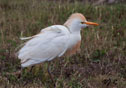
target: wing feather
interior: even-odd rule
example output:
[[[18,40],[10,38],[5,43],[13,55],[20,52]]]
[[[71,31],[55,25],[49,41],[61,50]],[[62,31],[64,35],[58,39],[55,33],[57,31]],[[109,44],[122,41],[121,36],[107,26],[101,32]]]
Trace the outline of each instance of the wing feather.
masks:
[[[30,65],[32,65],[41,63],[45,61],[49,61],[55,58],[55,57],[62,56],[65,52],[67,49],[67,43],[69,36],[69,32],[66,27],[57,25],[58,26],[52,26],[44,29],[38,34],[34,36],[31,40],[27,41],[23,48],[20,49],[18,53],[18,58],[21,59],[22,67],[32,66]]]

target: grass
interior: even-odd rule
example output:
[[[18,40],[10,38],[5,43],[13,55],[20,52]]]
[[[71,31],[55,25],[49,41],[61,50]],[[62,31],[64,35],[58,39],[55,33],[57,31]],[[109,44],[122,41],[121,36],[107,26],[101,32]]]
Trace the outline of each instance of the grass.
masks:
[[[28,87],[36,88],[53,88],[53,84],[47,72],[47,62],[44,63],[33,68],[32,72],[29,72],[29,68],[22,70],[22,75],[14,74],[21,70],[20,62],[15,55],[16,49],[23,42],[19,38],[22,36],[30,36],[39,33],[41,29],[46,27],[50,25],[59,24],[63,24],[70,15],[75,12],[79,12],[85,15],[87,20],[96,22],[101,25],[97,27],[90,27],[82,30],[82,36],[81,53],[78,54],[71,57],[65,57],[58,59],[53,60],[50,66],[56,86],[56,88],[124,88],[126,85],[126,27],[126,4],[103,5],[97,6],[93,6],[89,4],[84,4],[80,2],[75,2],[71,3],[67,2],[58,2],[35,0],[0,0],[0,88],[12,88],[10,87],[18,88],[16,87],[25,88],[30,88]]]

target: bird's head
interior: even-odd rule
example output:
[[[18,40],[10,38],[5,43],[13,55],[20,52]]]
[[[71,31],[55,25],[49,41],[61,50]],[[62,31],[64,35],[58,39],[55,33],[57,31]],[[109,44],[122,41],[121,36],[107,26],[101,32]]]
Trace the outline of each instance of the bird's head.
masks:
[[[83,28],[88,27],[86,26],[93,25],[98,26],[99,24],[92,22],[88,22],[84,16],[80,13],[76,13],[72,14],[64,24],[66,26],[73,32],[79,31]]]

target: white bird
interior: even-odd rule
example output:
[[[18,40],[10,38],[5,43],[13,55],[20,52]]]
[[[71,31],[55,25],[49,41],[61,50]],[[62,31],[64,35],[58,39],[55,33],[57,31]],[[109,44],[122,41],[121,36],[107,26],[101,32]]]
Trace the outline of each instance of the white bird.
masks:
[[[80,33],[82,28],[84,28],[88,26],[89,25],[99,25],[99,24],[92,22],[88,22],[84,16],[80,13],[73,13],[63,25],[53,25],[46,28],[42,29],[40,33],[36,35],[30,37],[22,38],[22,40],[29,39],[25,44],[18,52],[18,57],[21,61],[21,66],[24,67],[32,66],[36,64],[39,64],[46,61],[50,61],[57,57],[60,57],[66,54],[69,55],[75,54],[79,49],[80,47],[81,39],[81,35]]]

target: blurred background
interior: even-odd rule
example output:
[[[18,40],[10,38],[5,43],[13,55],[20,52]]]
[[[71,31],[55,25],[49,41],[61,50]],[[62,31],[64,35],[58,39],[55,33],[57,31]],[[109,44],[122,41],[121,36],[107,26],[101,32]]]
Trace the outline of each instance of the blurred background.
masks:
[[[53,88],[53,84],[47,72],[47,67],[48,63],[46,62],[41,64],[34,67],[32,71],[30,71],[30,68],[26,68],[21,71],[20,60],[14,55],[18,50],[20,45],[26,41],[20,41],[20,37],[25,37],[34,35],[40,32],[41,29],[51,25],[59,24],[63,24],[71,14],[77,12],[81,13],[90,21],[96,22],[101,25],[97,27],[92,26],[82,30],[82,35],[81,52],[71,57],[63,57],[59,59],[55,59],[52,61],[50,66],[52,75],[56,85],[56,88],[126,88],[126,0],[0,0],[0,88]]]

